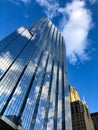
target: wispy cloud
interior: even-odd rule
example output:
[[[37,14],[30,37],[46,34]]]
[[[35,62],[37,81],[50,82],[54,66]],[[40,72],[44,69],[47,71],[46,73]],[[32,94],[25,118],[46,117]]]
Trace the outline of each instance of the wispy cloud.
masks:
[[[92,15],[90,9],[87,9],[86,5],[86,1],[84,0],[72,0],[72,2],[66,4],[65,7],[61,7],[58,1],[59,0],[35,0],[37,4],[39,4],[43,9],[45,14],[46,14],[48,18],[52,19],[59,16],[59,13],[62,17],[60,21],[59,26],[60,27],[58,27],[62,33],[65,39],[66,44],[66,48],[67,56],[70,62],[70,63],[75,64],[79,61],[84,62],[90,59],[90,58],[87,52],[89,46],[88,37],[89,32],[92,27],[93,24],[92,19]],[[18,3],[22,2],[26,5],[32,1],[30,0],[15,0],[16,4],[18,1]],[[89,0],[92,4],[96,2],[96,0]],[[11,1],[13,0],[9,0]]]
[[[60,13],[63,16],[60,22],[59,27],[60,28],[63,35],[65,39],[66,45],[67,56],[70,62],[70,63],[75,64],[79,59],[82,62],[86,61],[90,58],[89,57],[86,51],[87,50],[89,45],[88,40],[88,34],[90,30],[91,29],[93,24],[92,23],[92,19],[90,10],[86,8],[86,2],[82,0],[83,1],[78,0],[74,0],[70,3],[67,3],[65,7],[60,7],[60,5],[57,1],[53,0],[36,0],[36,1],[40,6],[44,7],[44,11],[47,16],[51,19],[59,15]]]
[[[90,0],[88,1],[92,3],[90,4],[93,4],[97,2],[97,0]]]
[[[8,0],[11,2],[18,5],[21,3],[19,2],[24,2],[22,3],[26,4],[31,2],[31,0]]]
[[[55,0],[36,0],[36,1],[40,6],[44,7],[45,14],[50,18],[54,18],[53,17],[57,16],[59,5],[57,1]]]
[[[24,18],[29,18],[28,11],[29,5],[31,2],[31,0],[10,0],[8,1],[15,5],[20,6],[22,5],[20,4],[24,4],[24,6],[23,15],[26,17]]]

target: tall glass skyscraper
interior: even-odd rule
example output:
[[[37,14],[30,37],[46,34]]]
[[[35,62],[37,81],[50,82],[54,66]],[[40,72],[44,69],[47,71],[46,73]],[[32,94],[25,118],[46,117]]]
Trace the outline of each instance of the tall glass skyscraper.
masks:
[[[72,130],[71,121],[70,102],[69,97],[69,93],[67,77],[66,62],[66,53],[64,39],[57,29],[48,18],[42,18],[36,22],[31,26],[27,29],[21,27],[0,42],[0,122],[10,125],[13,129],[34,130]],[[2,123],[0,123],[0,127],[2,127]]]

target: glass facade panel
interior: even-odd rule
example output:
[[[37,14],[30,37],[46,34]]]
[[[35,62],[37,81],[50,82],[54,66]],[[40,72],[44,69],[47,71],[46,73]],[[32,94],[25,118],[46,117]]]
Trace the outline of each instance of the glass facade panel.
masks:
[[[54,124],[54,119],[55,105],[55,99],[56,95],[55,97],[56,87],[57,73],[57,61],[56,57],[57,51],[57,43],[56,45],[57,41],[57,39],[58,33],[57,35],[57,30],[55,31],[56,33],[55,33],[54,48],[54,56],[53,54],[54,58],[53,67],[52,72],[53,70],[52,75],[52,79],[51,88],[50,99],[49,103],[50,101],[49,106],[48,110],[49,108],[48,113],[48,120],[45,128],[48,129],[53,129],[54,127],[53,128]]]
[[[59,85],[57,86],[59,86],[58,91],[58,113],[57,126],[58,124],[57,129],[60,130],[62,129],[62,49],[61,51],[62,47],[61,49],[62,45],[61,42],[62,44],[61,39],[61,35],[59,35],[59,48],[58,46],[59,50],[59,57],[58,55],[59,59],[59,75],[58,73],[59,79],[58,77],[59,81]]]
[[[16,31],[12,33],[0,42],[0,53],[2,51],[9,46],[10,46],[11,43],[12,45],[13,41],[17,40],[16,39],[19,35],[20,34],[24,31],[25,31],[25,28],[24,27],[20,27],[20,28],[16,30]]]
[[[48,18],[43,17],[32,25],[27,29],[21,27],[14,32],[5,39],[1,41],[0,48],[0,113],[1,117],[5,117],[16,125],[17,127],[20,126],[25,130],[71,130],[71,121],[70,108],[69,95],[67,77],[66,60],[64,39],[63,38],[56,28]]]

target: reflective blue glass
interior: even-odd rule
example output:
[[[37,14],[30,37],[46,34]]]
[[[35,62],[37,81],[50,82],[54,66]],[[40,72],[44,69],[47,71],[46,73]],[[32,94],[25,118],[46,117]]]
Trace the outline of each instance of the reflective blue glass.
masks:
[[[72,130],[71,123],[71,119],[70,106],[69,95],[67,75],[66,60],[66,53],[64,40],[61,34],[48,18],[43,17],[39,20],[33,24],[27,29],[21,27],[7,37],[1,41],[0,46],[0,116],[0,120],[3,120],[3,116],[7,121],[14,123],[14,124],[18,130],[20,126],[25,130]],[[1,125],[0,128],[1,130]]]

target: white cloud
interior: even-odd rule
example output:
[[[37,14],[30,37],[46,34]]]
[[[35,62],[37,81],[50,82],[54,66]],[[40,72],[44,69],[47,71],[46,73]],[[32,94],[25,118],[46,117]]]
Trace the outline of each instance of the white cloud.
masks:
[[[42,91],[42,96],[41,98],[44,102],[47,97],[48,92],[49,82],[45,82],[45,85],[44,83]]]
[[[20,95],[22,92],[22,91],[21,87],[17,87],[15,93],[16,95]]]
[[[91,4],[93,4],[97,2],[97,0],[89,0]]]
[[[89,59],[89,58],[86,52],[84,51],[87,49],[88,45],[88,41],[87,37],[90,29],[91,29],[92,25],[92,21],[91,14],[90,10],[86,9],[85,6],[85,2],[83,1],[76,0],[71,3],[66,5],[65,12],[68,16],[69,17],[67,21],[65,26],[63,28],[62,32],[65,38],[66,44],[67,55],[71,63],[76,63],[78,59],[78,57],[81,61],[85,61]],[[63,20],[64,22],[64,19]]]
[[[7,85],[9,84],[6,85],[6,83],[4,87],[3,84],[0,88],[0,96],[3,94],[10,95],[11,91],[12,91],[12,87],[8,87]],[[16,95],[20,95],[22,91],[20,87],[17,87],[16,91],[15,92]],[[10,80],[9,78],[8,80]]]
[[[51,19],[58,16],[60,13],[62,17],[63,16],[60,21],[59,27],[61,31],[64,36],[66,43],[67,56],[70,62],[70,63],[74,64],[79,61],[84,62],[90,59],[88,55],[86,50],[87,50],[89,45],[88,40],[88,36],[89,32],[92,27],[92,21],[91,12],[90,10],[86,8],[86,1],[84,0],[72,0],[72,2],[66,4],[65,7],[61,7],[58,1],[54,0],[35,0],[42,8],[43,6],[44,12],[50,19]],[[18,1],[18,3],[23,2],[25,4],[27,4],[31,2],[31,0],[15,0],[16,4]],[[92,4],[96,2],[96,0],[89,0]],[[29,34],[28,33],[27,38],[29,38]],[[13,0],[9,0],[11,1]]]
[[[31,37],[31,35],[27,29],[26,28],[25,31],[22,33],[21,34],[21,37],[22,36],[27,38],[28,39],[32,38]],[[23,29],[24,31],[24,28],[22,27],[18,29],[17,32],[18,33],[20,34],[20,31],[21,33],[22,31]],[[35,37],[34,35],[33,40]]]
[[[46,15],[50,18],[52,18],[57,15],[58,10],[59,6],[58,2],[55,0],[36,0],[37,3],[41,6],[45,8],[45,10],[44,10]]]
[[[53,128],[53,119],[50,119],[47,126],[47,130],[52,130]]]
[[[45,10],[44,10],[46,14],[49,18],[53,18],[59,14],[63,14],[61,15],[63,16],[60,22],[59,27],[60,28],[63,35],[65,39],[66,43],[67,56],[70,62],[70,63],[75,64],[78,60],[78,59],[82,62],[87,61],[89,58],[88,53],[87,55],[86,49],[87,49],[89,45],[88,40],[88,34],[90,30],[92,27],[92,19],[90,10],[86,8],[86,2],[82,0],[83,1],[78,0],[74,0],[70,3],[67,3],[65,7],[60,7],[59,3],[56,1],[50,0],[52,1],[46,0],[47,1],[41,0],[36,0],[37,3],[41,6],[45,8]],[[91,0],[93,1],[95,0]]]

